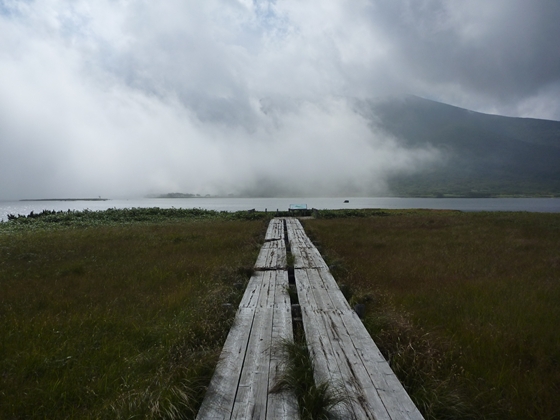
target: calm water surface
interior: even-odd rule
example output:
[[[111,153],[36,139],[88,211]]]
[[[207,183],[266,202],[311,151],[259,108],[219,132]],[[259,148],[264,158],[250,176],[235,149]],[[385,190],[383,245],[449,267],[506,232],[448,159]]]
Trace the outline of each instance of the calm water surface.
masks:
[[[337,209],[352,208],[357,209],[370,208],[401,209],[410,208],[447,209],[467,211],[518,211],[541,212],[560,212],[560,198],[484,198],[480,199],[462,198],[398,198],[392,197],[378,198],[348,198],[349,203],[344,203],[344,198],[201,198],[167,199],[146,198],[132,199],[118,199],[103,201],[0,201],[0,220],[7,221],[7,214],[26,215],[32,211],[37,213],[43,210],[104,210],[110,208],[156,207],[165,208],[199,208],[223,211],[236,211],[254,209],[258,211],[264,211],[287,210],[290,204],[307,204],[308,208],[325,209]]]

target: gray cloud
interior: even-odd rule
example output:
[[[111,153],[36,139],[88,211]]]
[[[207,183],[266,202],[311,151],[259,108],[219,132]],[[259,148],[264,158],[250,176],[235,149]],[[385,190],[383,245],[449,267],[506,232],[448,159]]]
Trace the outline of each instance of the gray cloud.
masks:
[[[120,195],[164,191],[278,194],[369,194],[384,193],[387,175],[420,169],[442,157],[436,150],[405,150],[354,111],[351,98],[372,98],[391,94],[410,93],[477,110],[508,115],[560,119],[560,51],[555,44],[560,37],[560,3],[551,1],[494,0],[488,1],[429,0],[369,1],[337,0],[306,2],[291,0],[227,0],[146,2],[65,0],[0,1],[0,198],[60,195]]]
[[[385,15],[377,21],[384,26],[384,31],[396,42],[395,56],[400,63],[399,68],[412,70],[408,78],[414,78],[412,71],[424,86],[422,90],[427,94],[433,89],[440,92],[444,100],[446,92],[453,93],[468,105],[480,109],[494,109],[499,112],[516,114],[516,106],[558,87],[560,71],[560,53],[555,40],[560,38],[560,27],[557,23],[560,18],[560,3],[543,1],[528,2],[522,1],[480,1],[462,2],[436,0],[438,1],[396,2],[392,6],[380,11]],[[554,114],[542,116],[559,118],[557,106]]]

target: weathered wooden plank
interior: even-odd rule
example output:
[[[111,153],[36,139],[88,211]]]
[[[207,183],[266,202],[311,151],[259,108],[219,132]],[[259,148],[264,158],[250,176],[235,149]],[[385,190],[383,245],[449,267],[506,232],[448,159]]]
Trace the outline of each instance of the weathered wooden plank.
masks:
[[[351,309],[343,295],[338,288],[332,274],[326,270],[316,270],[318,282],[322,282],[332,302],[333,307],[339,308],[339,315],[347,333],[348,351],[359,357],[369,375],[362,378],[362,386],[366,389],[371,386],[364,381],[370,381],[391,419],[393,418],[422,419],[421,415],[400,382],[379,350],[356,313]],[[324,303],[325,309],[329,307],[329,303]]]
[[[353,395],[348,393],[348,388],[345,386],[348,375],[345,368],[336,352],[328,332],[329,327],[322,313],[322,309],[316,300],[306,270],[295,270],[296,283],[300,305],[302,309],[302,318],[308,347],[313,361],[315,380],[317,384],[328,382],[333,389],[344,385],[344,390],[336,390],[345,393],[347,398],[351,398]],[[333,408],[334,415],[343,418],[357,418],[352,404],[340,405]]]
[[[283,240],[272,240],[268,242],[265,242],[261,248],[268,249],[278,249],[285,252],[285,241]]]
[[[276,271],[276,280],[274,294],[274,301],[271,346],[269,380],[268,389],[269,393],[268,398],[267,419],[271,420],[282,419],[297,419],[299,416],[296,397],[288,391],[273,393],[269,392],[275,385],[279,378],[283,364],[283,352],[281,347],[284,340],[289,341],[293,341],[292,319],[291,312],[291,304],[288,289],[288,275],[286,270]]]
[[[305,233],[301,224],[297,219],[286,219],[288,238],[290,245],[291,252],[294,257],[294,268],[328,268],[324,260],[316,248]]]
[[[339,309],[339,314],[349,335],[354,347],[360,354],[366,368],[371,367],[371,378],[377,377],[380,379],[379,384],[373,385],[383,385],[377,387],[381,394],[388,391],[392,394],[385,397],[388,398],[393,398],[392,393],[401,390],[402,386],[394,374],[383,356],[356,313],[351,309],[343,295],[336,286],[336,283],[331,273],[326,270],[316,270],[317,275],[320,280],[325,286],[324,288],[328,293],[334,307]],[[403,407],[403,411],[412,412],[411,406],[415,408],[407,393],[397,400],[404,402]],[[329,303],[324,305],[328,307]]]
[[[235,397],[249,338],[254,317],[254,308],[240,308],[237,312],[233,325],[229,333],[223,348],[220,358],[200,409],[196,418],[201,420],[212,419],[229,419],[233,408]]]
[[[255,269],[263,269],[267,270],[274,269],[284,269],[286,266],[286,253],[285,242],[282,240],[274,240],[269,242],[265,242],[260,251],[257,260],[255,264]]]
[[[241,374],[231,418],[236,419],[265,419],[267,406],[270,360],[275,282],[276,278],[276,272],[264,272],[263,281],[260,291],[254,319]]]
[[[286,226],[288,234],[288,239],[290,242],[291,246],[313,247],[314,245],[305,232],[299,220],[292,218],[288,218],[290,219],[286,219]]]
[[[318,251],[315,247],[311,248],[302,246],[291,246],[291,251],[294,258],[294,268],[322,268],[327,269],[328,267]]]
[[[359,318],[350,307],[325,264],[321,264],[322,257],[307,249],[317,250],[302,237],[304,233],[299,221],[287,220],[288,239],[296,261],[295,272],[305,331],[310,349],[317,371],[317,379],[327,377],[344,385],[353,402],[351,416],[355,418],[398,419],[410,419],[419,420],[423,418],[381,354]],[[306,269],[306,265],[316,269]]]
[[[284,223],[283,219],[276,218],[271,220],[267,229],[265,237],[265,241],[278,240],[284,240]]]
[[[285,393],[268,393],[274,384],[277,377],[281,361],[278,347],[283,339],[293,339],[291,320],[290,300],[287,290],[288,280],[287,271],[269,271],[261,273],[262,281],[254,320],[232,413],[232,419],[298,419],[297,406],[295,396]]]
[[[318,306],[322,311],[320,315],[327,326],[325,331],[332,345],[344,376],[343,380],[348,392],[352,399],[353,409],[357,418],[373,419],[372,413],[376,413],[376,419],[390,419],[368,373],[364,368],[363,361],[353,346],[352,339],[341,317],[342,313],[347,311],[346,307],[341,308],[333,302],[330,296],[331,290],[324,286],[323,280],[318,270],[307,269],[306,272],[310,290],[313,294]],[[296,270],[296,284],[298,280],[298,274]]]
[[[223,349],[220,359],[204,400],[197,416],[199,420],[214,419],[298,419],[297,403],[295,396],[288,393],[268,393],[278,376],[282,358],[276,348],[282,339],[293,340],[290,299],[288,293],[288,278],[287,271],[273,269],[280,266],[284,269],[286,262],[285,242],[281,239],[273,239],[265,243],[259,257],[265,271],[257,271],[250,279]],[[284,230],[283,222],[276,220],[268,230],[270,236],[283,238]]]
[[[376,419],[381,420],[408,419],[421,420],[422,416],[414,405],[357,316],[347,302],[319,253],[305,234],[297,219],[286,219],[288,237],[296,262],[295,276],[308,346],[313,360],[317,383],[327,381],[335,387],[340,386],[349,397],[349,404],[336,407],[334,415],[338,418]],[[267,271],[256,272],[250,280],[220,359],[217,369],[197,418],[202,419],[248,418],[263,419],[286,419],[297,418],[297,406],[295,396],[285,393],[269,394],[278,377],[282,363],[277,344],[283,339],[292,340],[290,299],[287,290],[287,272],[276,267],[285,267],[286,259],[284,240],[283,222],[276,220],[267,230],[268,240],[263,247],[256,265]]]
[[[418,420],[423,419],[421,414],[404,389],[402,385],[380,352],[369,334],[364,334],[362,330],[363,325],[355,313],[353,315],[347,313],[342,315],[342,319],[346,326],[350,337],[358,355],[363,361],[363,365],[372,381],[378,395],[391,419],[397,419],[397,418]]]
[[[256,271],[250,279],[246,288],[244,294],[240,303],[239,308],[256,308],[260,291],[263,281],[264,276],[264,272]]]
[[[340,382],[346,389],[346,393],[350,398],[349,402],[356,418],[373,419],[372,413],[376,413],[377,419],[389,419],[368,375],[363,368],[363,364],[355,350],[351,346],[351,341],[340,317],[340,311],[330,301],[326,289],[314,287],[316,270],[306,270],[310,284],[310,289],[321,311],[318,316],[325,325],[324,333],[332,347],[342,376]],[[296,273],[296,284],[298,278]]]

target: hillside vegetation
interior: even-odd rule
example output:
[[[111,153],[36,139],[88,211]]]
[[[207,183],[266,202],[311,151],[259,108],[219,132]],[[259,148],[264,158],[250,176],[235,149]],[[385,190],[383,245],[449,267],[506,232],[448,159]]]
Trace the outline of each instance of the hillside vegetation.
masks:
[[[504,195],[560,195],[560,122],[527,118],[515,118],[479,113],[413,96],[403,96],[374,101],[356,102],[357,109],[377,126],[397,139],[400,145],[407,148],[423,148],[432,147],[442,153],[441,161],[419,173],[398,175],[390,179],[389,185],[392,192],[399,195],[489,196]]]

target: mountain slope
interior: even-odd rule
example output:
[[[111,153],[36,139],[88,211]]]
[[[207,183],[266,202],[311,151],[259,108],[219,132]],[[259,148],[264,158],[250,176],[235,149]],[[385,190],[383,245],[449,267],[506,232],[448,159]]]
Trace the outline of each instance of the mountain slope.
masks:
[[[389,182],[392,192],[401,195],[457,195],[478,196],[508,194],[513,195],[560,195],[560,122],[525,118],[515,118],[484,114],[412,96],[372,101],[361,101],[356,106],[359,112],[385,131],[398,139],[402,146],[412,148],[431,146],[441,151],[446,159],[419,174],[394,176]]]

